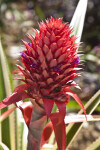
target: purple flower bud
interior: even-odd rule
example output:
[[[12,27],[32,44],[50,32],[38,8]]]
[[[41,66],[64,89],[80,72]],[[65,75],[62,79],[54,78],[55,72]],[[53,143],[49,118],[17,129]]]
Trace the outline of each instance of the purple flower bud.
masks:
[[[27,59],[27,56],[26,56],[24,51],[20,52],[20,55],[26,59]]]
[[[38,65],[34,63],[33,62],[30,66],[34,68],[37,68],[38,66]]]
[[[31,48],[32,47],[32,43],[28,42],[28,44]]]
[[[53,71],[58,72],[60,71],[60,67],[57,67],[53,68]]]
[[[80,57],[79,56],[72,62],[71,63],[71,64],[75,64],[80,62]]]

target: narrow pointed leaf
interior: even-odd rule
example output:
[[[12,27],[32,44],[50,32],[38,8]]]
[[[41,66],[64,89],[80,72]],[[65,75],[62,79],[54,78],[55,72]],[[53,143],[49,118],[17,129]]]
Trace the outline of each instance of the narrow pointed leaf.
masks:
[[[59,102],[55,101],[56,104],[59,110],[59,113],[63,116],[65,117],[66,113],[66,107],[67,101],[63,102]]]
[[[78,39],[77,37],[76,42],[79,43],[80,42],[83,29],[85,17],[87,6],[88,0],[80,0],[78,4],[72,19],[70,25],[70,26],[74,28],[74,30],[72,34],[75,35],[77,35]]]
[[[26,84],[22,84],[18,86],[13,90],[16,92],[24,91],[27,90],[27,85]]]
[[[52,114],[51,114],[50,118],[52,122],[54,130],[57,143],[58,149],[59,150],[65,150],[66,146],[66,137],[65,126],[64,119],[62,122],[61,119],[59,116],[60,116],[59,113],[54,113]]]
[[[2,66],[0,61],[0,103],[4,97],[6,97],[5,87],[4,87],[4,80],[3,81]],[[2,141],[2,124],[0,123],[0,141]],[[4,111],[2,112],[2,111],[0,111],[0,116]],[[0,60],[1,61],[1,60]],[[6,109],[7,109],[7,108]]]
[[[1,124],[2,130],[0,132],[1,133],[0,136],[0,141],[4,142],[11,150],[19,149],[20,150],[21,146],[19,145],[21,145],[21,141],[20,139],[22,132],[19,132],[21,123],[19,121],[20,117],[19,116],[18,109],[16,109],[15,112],[10,115],[9,118],[5,119]],[[11,94],[13,87],[13,83],[10,67],[7,59],[2,46],[1,41],[0,42],[0,101],[1,101],[6,97]],[[2,114],[3,113],[9,109],[15,106],[13,105],[12,105],[7,108],[7,107],[1,110]],[[16,122],[16,127],[15,125]]]
[[[15,92],[3,100],[0,104],[0,109],[1,109],[8,106],[12,104],[14,104],[19,101],[24,99],[29,98],[29,95],[25,92],[23,91],[19,93]]]
[[[73,123],[84,122],[86,121],[85,115],[72,115],[70,116],[71,115],[65,117],[65,124]],[[87,121],[100,121],[100,115],[93,115],[95,116],[90,115],[86,115],[87,119]]]
[[[85,116],[86,114],[86,112],[83,105],[81,101],[77,95],[77,94],[74,93],[71,89],[67,88],[65,89],[66,93],[67,94],[73,97],[80,106],[84,112]]]
[[[11,94],[11,91],[13,87],[13,82],[10,72],[11,72],[10,69],[9,64],[8,62],[2,46],[1,39],[0,37],[0,73],[1,71],[0,76],[0,101],[10,94]],[[15,132],[14,128],[15,130],[14,125],[15,125],[14,121],[11,120],[14,120],[14,113],[13,113],[8,117],[10,118],[8,118],[1,123],[1,129],[2,129],[0,133],[1,133],[2,139],[1,138],[2,142],[3,142],[11,149],[15,150]],[[8,108],[4,108],[6,109],[1,110],[2,113],[4,113]],[[10,110],[11,107],[13,106],[9,107]],[[9,131],[11,130],[12,132]]]
[[[54,150],[53,145],[49,144],[45,144],[42,148],[42,150]]]
[[[54,104],[54,100],[51,100],[43,99],[43,101],[45,109],[47,116],[47,120],[49,118]]]

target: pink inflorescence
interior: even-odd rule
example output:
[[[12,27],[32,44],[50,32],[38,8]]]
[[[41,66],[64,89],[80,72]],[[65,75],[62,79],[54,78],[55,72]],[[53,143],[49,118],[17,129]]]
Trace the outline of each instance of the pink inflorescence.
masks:
[[[47,116],[47,118],[51,119],[56,138],[58,147],[59,150],[65,150],[66,148],[66,137],[65,124],[64,120],[66,113],[66,105],[70,99],[71,95],[81,107],[86,115],[86,113],[83,105],[78,97],[70,88],[72,86],[80,88],[79,87],[73,80],[76,77],[81,73],[75,73],[81,68],[78,68],[80,56],[77,52],[77,49],[79,45],[78,43],[75,43],[76,37],[77,36],[71,35],[72,31],[72,29],[70,28],[68,23],[64,23],[61,18],[59,19],[50,17],[52,18],[48,19],[44,22],[42,21],[39,25],[40,31],[35,30],[33,29],[35,33],[35,38],[31,35],[27,35],[31,42],[27,42],[23,41],[26,48],[23,52],[21,52],[22,63],[24,64],[24,68],[18,65],[19,70],[17,71],[19,75],[24,76],[24,79],[20,78],[18,79],[20,80],[24,82],[25,83],[15,88],[14,92],[0,103],[0,109],[1,109],[13,103],[14,104],[19,101],[23,100],[27,98],[35,99],[35,101],[40,107],[41,103],[43,108],[44,109]],[[31,116],[29,112],[27,110],[26,116],[23,110],[22,112],[25,120],[29,127],[30,123]],[[51,113],[54,105],[54,103],[55,103],[59,111],[54,113]],[[27,122],[27,118],[30,118],[28,120]],[[30,112],[32,112],[32,108],[31,110]]]
[[[52,18],[47,20],[46,19],[46,23],[42,21],[39,25],[40,31],[35,30],[33,29],[36,35],[34,39],[31,35],[28,36],[31,41],[32,42],[24,42],[26,49],[21,54],[22,62],[23,62],[26,69],[24,69],[25,82],[28,84],[28,92],[32,89],[36,88],[39,91],[37,91],[41,98],[45,98],[63,101],[67,98],[66,94],[64,94],[63,89],[66,87],[73,85],[73,78],[74,78],[79,75],[76,72],[79,61],[79,56],[77,53],[77,49],[79,45],[79,44],[75,43],[76,37],[72,35],[71,37],[72,30],[69,26],[69,24],[62,21],[62,18],[59,19],[50,17]],[[34,98],[34,89],[33,93],[31,92],[30,96]]]

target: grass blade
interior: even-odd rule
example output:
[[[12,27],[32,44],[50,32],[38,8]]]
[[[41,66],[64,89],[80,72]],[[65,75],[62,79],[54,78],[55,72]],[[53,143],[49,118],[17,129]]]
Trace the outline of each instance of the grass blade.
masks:
[[[3,71],[4,70],[3,65],[4,57],[3,58],[2,55],[5,56],[3,54],[3,48],[2,50],[1,39],[0,42],[0,101],[2,101],[2,99],[3,99],[8,95],[6,94],[7,88],[5,88],[4,74]],[[0,124],[1,128],[0,131],[1,129],[0,135],[1,141],[6,144],[10,149],[11,147],[11,143],[9,137],[10,137],[9,124],[9,119],[8,118],[1,123]],[[6,108],[2,110],[1,109],[1,113],[3,113],[9,109],[7,108]]]
[[[100,121],[100,115],[85,115],[87,116],[84,115],[68,115],[70,116],[66,116],[65,119],[65,124],[73,123],[86,122],[86,117],[87,117],[87,121]]]
[[[2,79],[3,79],[2,69],[1,62],[0,63],[0,102],[5,96],[5,92],[4,83]],[[0,141],[2,141],[2,127],[0,122]],[[0,110],[0,114],[1,116],[1,112]]]
[[[4,52],[1,41],[0,39],[0,62],[2,75],[1,78],[2,82],[1,85],[2,83],[1,87],[3,90],[1,91],[5,94],[2,95],[2,99],[0,100],[2,100],[6,97],[11,94],[13,87],[13,82],[11,74],[11,72],[8,61]],[[16,137],[15,132],[16,134],[16,128],[15,124],[16,118],[15,112],[13,112],[7,119],[3,121],[1,125],[2,125],[2,140],[5,144],[7,142],[8,144],[7,144],[10,149],[12,150],[16,150],[17,146],[16,141]],[[2,110],[2,113],[8,110],[9,109],[11,109],[15,106],[13,105],[9,106],[9,107]],[[5,135],[6,133],[7,135],[7,136]],[[9,140],[9,143],[8,142]]]
[[[26,138],[21,139],[22,136],[23,138],[23,131],[25,124],[22,126],[22,122],[20,122],[20,118],[22,117],[22,112],[21,114],[20,110],[16,109],[9,117],[10,118],[5,119],[1,124],[0,122],[0,141],[1,141],[7,145],[11,150],[22,150],[22,147],[26,147],[24,146],[26,141],[23,140]],[[1,101],[6,97],[11,94],[13,87],[13,82],[11,73],[8,61],[7,60],[7,59],[2,46],[1,39],[0,40],[0,101]],[[13,105],[10,106],[5,108],[0,111],[3,113],[9,109],[11,109],[15,106]]]
[[[80,42],[83,29],[85,17],[87,6],[87,4],[88,0],[80,0],[78,4],[72,19],[70,24],[71,28],[72,26],[74,30],[72,34],[77,36],[78,38],[77,40],[76,38],[76,43],[79,43]]]

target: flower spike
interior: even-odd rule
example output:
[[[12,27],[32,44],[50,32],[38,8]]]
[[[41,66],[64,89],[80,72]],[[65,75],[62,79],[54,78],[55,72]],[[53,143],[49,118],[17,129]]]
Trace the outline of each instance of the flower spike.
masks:
[[[79,71],[78,67],[80,60],[80,56],[77,52],[77,48],[79,47],[79,43],[74,43],[77,38],[77,37],[73,35],[71,35],[73,29],[70,27],[68,23],[64,23],[61,17],[59,19],[51,17],[50,19],[45,20],[45,22],[42,21],[39,25],[40,31],[33,29],[35,33],[35,37],[28,35],[28,37],[31,42],[27,42],[23,41],[24,44],[26,48],[22,53],[21,51],[21,57],[24,67],[18,66],[19,71],[20,71],[19,75],[23,75],[24,79],[18,78],[25,83],[15,88],[14,93],[7,98],[4,99],[0,104],[0,109],[1,109],[13,103],[15,104],[17,102],[22,100],[26,98],[31,98],[31,101],[34,106],[33,100],[42,110],[44,110],[47,116],[47,119],[50,118],[52,122],[59,150],[65,150],[66,145],[65,126],[64,120],[66,113],[66,105],[69,101],[71,96],[74,98],[81,107],[86,115],[85,109],[80,100],[77,96],[70,88],[71,86],[75,87],[79,88],[79,87],[73,80],[73,79],[81,74],[76,72]],[[27,125],[31,128],[32,123],[29,122],[33,120],[32,119],[27,120],[27,117],[31,118],[31,115],[29,115],[27,109],[22,110],[22,112],[26,121]],[[54,103],[57,105],[59,112],[53,113],[52,112],[51,114]],[[31,107],[28,111],[32,113],[32,109]],[[39,110],[36,111],[38,112],[40,116],[40,114]],[[35,141],[34,137],[33,136],[33,141]],[[33,109],[33,113],[34,113],[35,109]],[[30,140],[31,136],[29,136]],[[38,116],[37,119],[38,121]]]

